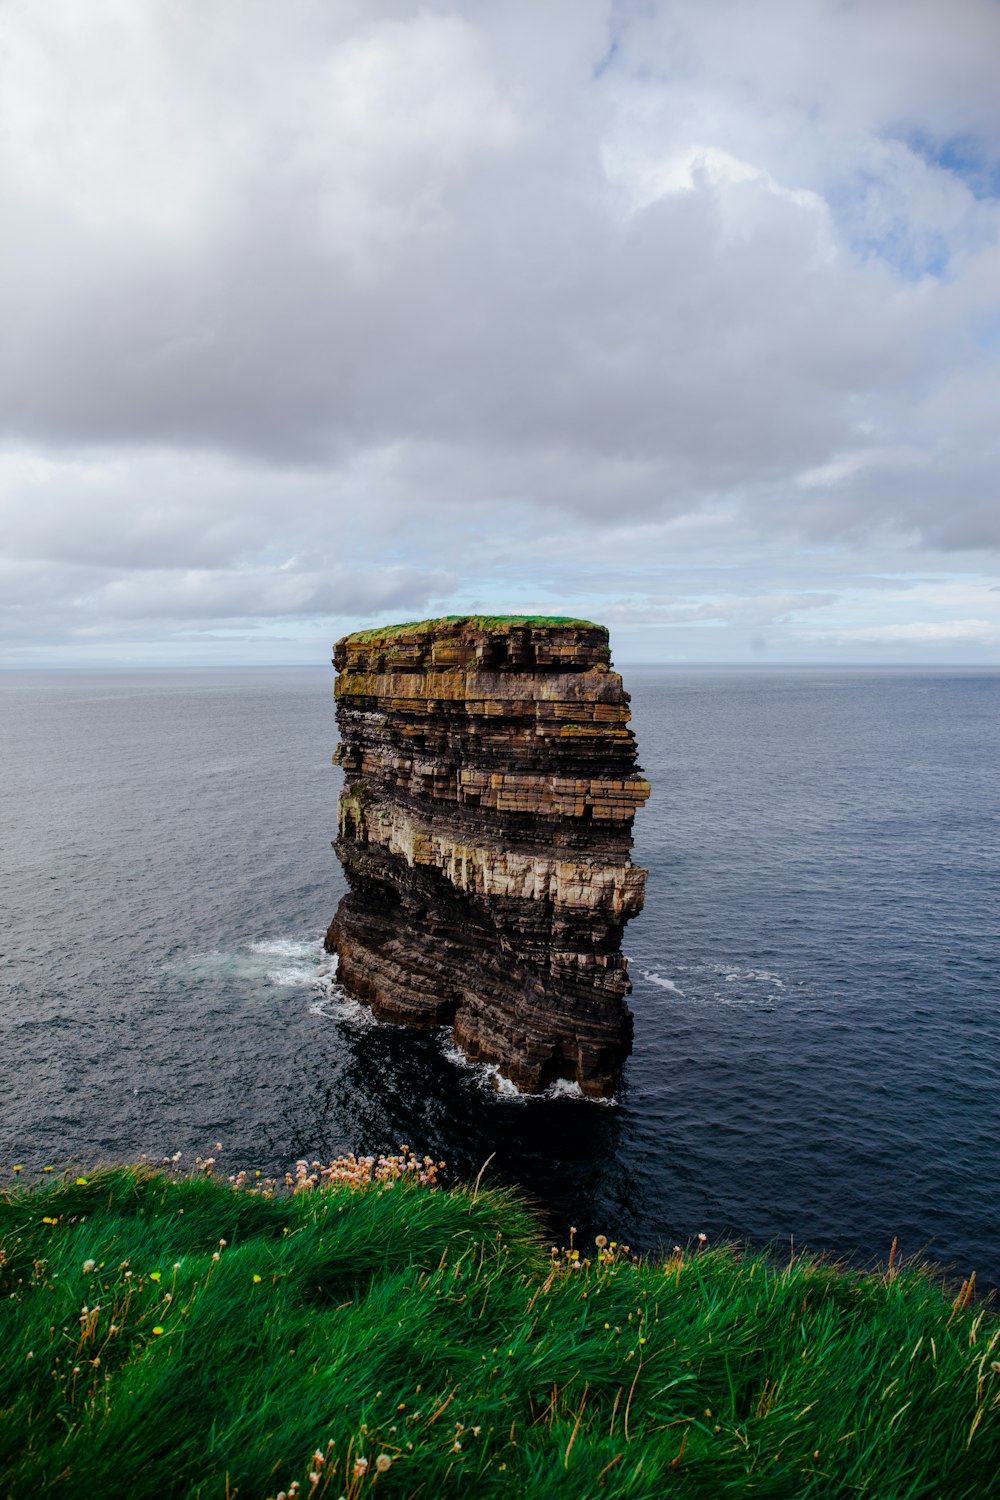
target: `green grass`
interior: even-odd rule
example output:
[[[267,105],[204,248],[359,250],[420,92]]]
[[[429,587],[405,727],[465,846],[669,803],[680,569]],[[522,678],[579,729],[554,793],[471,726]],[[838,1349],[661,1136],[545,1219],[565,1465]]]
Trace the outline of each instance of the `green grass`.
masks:
[[[617,1246],[551,1255],[530,1212],[509,1192],[422,1188],[410,1176],[365,1186],[349,1180],[266,1196],[206,1177],[180,1178],[141,1168],[115,1168],[0,1193],[0,1494],[87,1497],[266,1497],[299,1485],[300,1496],[515,1497],[875,1497],[879,1500],[979,1500],[1000,1494],[1000,1328],[993,1313],[916,1267],[860,1276],[803,1257],[779,1266],[765,1255],[691,1248],[660,1263],[637,1263]]]
[[[349,642],[359,644],[388,638],[405,632],[429,630],[436,626],[461,622],[466,623],[474,629],[486,630],[516,628],[570,627],[588,629],[604,629],[590,621],[568,617],[501,615],[453,615],[426,620],[406,622],[390,626],[378,627],[355,632],[344,639]]]

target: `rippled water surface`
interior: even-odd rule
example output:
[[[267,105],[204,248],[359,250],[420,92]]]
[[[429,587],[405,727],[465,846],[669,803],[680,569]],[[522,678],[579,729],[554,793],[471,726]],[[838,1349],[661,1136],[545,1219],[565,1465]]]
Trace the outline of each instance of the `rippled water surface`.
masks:
[[[650,869],[646,910],[626,932],[634,982],[635,1048],[621,1100],[604,1106],[569,1096],[514,1098],[454,1055],[446,1035],[423,1036],[375,1023],[333,985],[320,939],[344,887],[331,847],[338,782],[330,674],[313,668],[176,674],[0,674],[0,749],[5,770],[5,831],[0,859],[0,1161],[40,1164],[183,1151],[190,1157],[222,1141],[222,1165],[281,1171],[297,1157],[411,1144],[469,1175],[494,1153],[487,1175],[518,1182],[547,1209],[553,1236],[604,1229],[646,1250],[703,1233],[830,1250],[864,1263],[900,1246],[1000,1281],[998,1142],[1000,781],[996,755],[1000,678],[996,673],[700,672],[644,668],[625,672],[652,800],[636,819],[636,859]]]

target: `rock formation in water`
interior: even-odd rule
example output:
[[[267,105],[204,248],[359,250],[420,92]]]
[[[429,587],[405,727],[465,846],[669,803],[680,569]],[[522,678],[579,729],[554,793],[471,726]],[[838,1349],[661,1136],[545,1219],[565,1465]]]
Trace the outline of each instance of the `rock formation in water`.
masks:
[[[631,1045],[632,1017],[624,998],[631,988],[620,944],[625,923],[642,908],[646,871],[630,863],[632,817],[650,790],[638,767],[626,692],[610,664],[607,630],[584,621],[515,617],[453,617],[355,633],[335,645],[337,716],[342,739],[335,756],[345,773],[335,846],[350,886],[327,933],[326,947],[338,955],[338,982],[383,1019],[427,1026],[453,1023],[455,1038],[468,1057],[493,1063],[521,1089],[535,1092],[560,1079],[574,1080],[586,1095],[605,1096],[616,1089]]]

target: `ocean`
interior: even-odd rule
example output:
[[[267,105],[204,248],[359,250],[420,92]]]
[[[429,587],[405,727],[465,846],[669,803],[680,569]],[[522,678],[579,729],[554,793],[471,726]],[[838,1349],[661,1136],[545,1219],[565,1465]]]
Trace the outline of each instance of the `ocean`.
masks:
[[[296,1161],[407,1145],[447,1162],[449,1176],[515,1184],[541,1209],[554,1244],[600,1232],[648,1253],[703,1235],[771,1246],[780,1257],[809,1248],[866,1266],[886,1260],[891,1243],[990,1285],[1000,1283],[1000,1018],[1000,776],[997,772],[1000,672],[622,668],[652,799],[635,819],[635,860],[650,870],[645,911],[625,931],[634,987],[635,1045],[620,1098],[603,1105],[560,1091],[535,1099],[515,1095],[455,1054],[446,1033],[422,1035],[379,1023],[337,991],[321,938],[345,886],[332,848],[339,783],[330,668],[0,674],[0,740],[5,786],[0,876],[0,1170],[139,1157],[215,1155],[219,1170],[281,1173]]]

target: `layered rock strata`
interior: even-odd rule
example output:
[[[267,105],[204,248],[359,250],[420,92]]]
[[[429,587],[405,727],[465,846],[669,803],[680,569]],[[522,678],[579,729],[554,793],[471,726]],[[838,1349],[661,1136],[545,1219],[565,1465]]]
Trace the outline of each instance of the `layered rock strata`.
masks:
[[[632,817],[650,791],[637,763],[626,692],[610,664],[607,630],[585,621],[465,616],[355,633],[335,645],[337,717],[342,739],[334,758],[345,771],[335,846],[350,886],[327,933],[326,947],[337,953],[339,983],[383,1019],[429,1026],[452,1023],[456,1040],[470,1058],[491,1061],[521,1089],[536,1092],[560,1078],[574,1080],[586,1095],[606,1096],[616,1089],[631,1045],[632,1019],[624,998],[631,988],[620,946],[625,923],[642,908],[646,872],[630,861]]]

